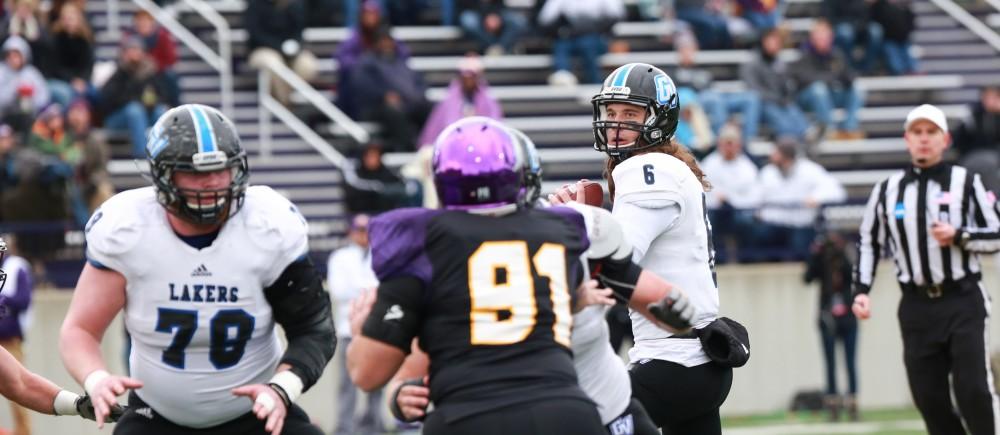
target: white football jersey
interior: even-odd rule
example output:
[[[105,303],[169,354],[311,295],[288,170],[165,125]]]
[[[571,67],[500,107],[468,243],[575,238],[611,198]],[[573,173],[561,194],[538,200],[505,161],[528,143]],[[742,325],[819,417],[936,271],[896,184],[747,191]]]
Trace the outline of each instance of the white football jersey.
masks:
[[[131,375],[145,384],[135,392],[158,413],[178,425],[194,428],[215,426],[249,412],[252,404],[247,398],[232,396],[231,389],[243,385],[267,382],[274,373],[283,351],[275,330],[271,309],[263,290],[274,283],[287,266],[308,252],[307,223],[292,203],[268,187],[254,186],[247,190],[243,208],[226,222],[211,245],[199,251],[187,244],[170,228],[164,208],[156,201],[156,191],[150,187],[121,192],[107,201],[96,213],[87,227],[88,259],[124,275],[127,285],[125,323],[132,340],[130,359]]]
[[[719,301],[714,269],[714,249],[710,242],[710,226],[704,206],[704,191],[701,184],[684,162],[665,153],[649,153],[628,158],[612,171],[616,195],[612,214],[622,226],[626,237],[633,247],[634,259],[645,269],[654,273],[684,290],[698,311],[693,325],[699,329],[717,318]],[[628,352],[632,363],[645,359],[658,359],[674,362],[689,367],[709,362],[699,340],[690,338],[670,338],[672,334],[658,327],[633,310],[630,314],[636,345]]]
[[[605,317],[608,308],[604,306],[589,306],[574,315],[571,337],[571,347],[580,387],[596,404],[603,424],[608,424],[623,413],[629,404],[631,396],[631,381],[624,363],[611,347],[608,327]]]
[[[580,387],[596,404],[603,423],[609,424],[622,414],[629,405],[632,395],[630,378],[625,364],[610,345],[610,333],[605,319],[607,307],[598,305],[585,308],[573,316],[573,328],[571,334],[571,348]],[[566,206],[572,208],[584,216],[584,220],[591,249],[581,258],[587,271],[587,256],[600,257],[608,254],[594,255],[593,249],[600,249],[606,251],[608,247],[621,245],[620,232],[609,230],[606,225],[619,225],[612,220],[606,219],[602,222],[600,214],[605,212],[594,207],[570,201]]]

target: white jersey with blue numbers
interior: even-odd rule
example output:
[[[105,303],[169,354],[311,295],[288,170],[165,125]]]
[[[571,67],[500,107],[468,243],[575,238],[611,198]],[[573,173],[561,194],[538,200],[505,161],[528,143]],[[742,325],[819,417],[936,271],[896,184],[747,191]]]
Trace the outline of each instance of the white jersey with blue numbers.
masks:
[[[578,382],[583,390],[596,404],[603,423],[608,425],[624,412],[629,404],[631,396],[631,387],[629,375],[624,363],[611,347],[608,327],[605,318],[607,307],[602,305],[594,305],[585,308],[574,315],[571,337],[571,348],[573,352],[574,365],[578,375]]]
[[[152,187],[123,192],[108,200],[95,214],[87,228],[88,261],[121,273],[126,279],[125,324],[133,342],[130,357],[131,375],[145,385],[135,393],[159,414],[178,425],[194,428],[204,428],[224,423],[250,411],[252,403],[247,398],[233,396],[230,390],[239,386],[265,382],[273,376],[283,351],[275,330],[271,307],[265,297],[264,289],[274,283],[287,266],[305,255],[308,249],[306,223],[292,203],[268,187],[254,186],[247,190],[243,208],[226,222],[211,245],[199,251],[186,243],[171,230],[164,208],[157,201]]]
[[[645,269],[652,272],[685,291],[697,310],[694,326],[699,329],[716,319],[719,308],[719,299],[714,270],[714,249],[711,243],[711,228],[704,206],[704,189],[687,165],[679,159],[664,153],[649,153],[628,158],[612,171],[616,194],[612,214],[622,226],[627,239],[633,247],[633,259]],[[630,311],[635,341],[635,346],[628,352],[632,363],[646,359],[666,360],[690,367],[709,362],[699,340],[692,338],[673,338],[671,333],[658,327],[637,312]]]

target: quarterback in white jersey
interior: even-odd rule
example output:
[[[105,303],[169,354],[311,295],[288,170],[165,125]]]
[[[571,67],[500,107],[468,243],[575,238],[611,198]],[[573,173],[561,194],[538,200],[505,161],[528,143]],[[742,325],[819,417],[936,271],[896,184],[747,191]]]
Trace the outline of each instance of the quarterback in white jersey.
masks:
[[[574,366],[580,387],[595,404],[607,431],[613,435],[659,434],[639,403],[633,399],[628,372],[621,360],[609,345],[609,334],[605,316],[607,309],[606,303],[613,303],[613,299],[605,299],[609,294],[595,289],[596,282],[592,281],[581,286],[578,306],[588,305],[574,313],[571,340]],[[590,246],[580,260],[595,268],[596,276],[607,284],[617,296],[651,318],[650,323],[666,329],[667,324],[677,326],[677,317],[683,318],[680,324],[689,325],[695,315],[690,303],[676,287],[670,291],[670,309],[676,317],[668,320],[663,317],[665,310],[651,310],[649,304],[660,300],[671,286],[653,275],[642,271],[632,260],[632,250],[623,236],[622,230],[609,213],[602,209],[573,202],[565,204],[582,216]],[[414,346],[413,352],[407,362],[396,375],[396,380],[390,388],[394,395],[391,405],[394,413],[400,420],[412,420],[422,417],[428,404],[428,391],[422,380],[427,368],[427,358]],[[508,128],[526,157],[520,170],[524,206],[545,207],[544,201],[537,201],[541,186],[541,166],[534,145],[527,136],[513,128]]]
[[[716,321],[719,307],[710,224],[705,211],[704,193],[708,186],[692,155],[672,139],[678,123],[680,104],[674,82],[661,70],[645,63],[631,63],[616,69],[605,81],[600,92],[593,99],[595,148],[609,155],[606,169],[613,206],[612,215],[622,225],[626,240],[631,244],[635,260],[644,268],[685,289],[697,312],[693,327],[700,329]],[[631,311],[635,345],[630,351],[632,390],[656,423],[666,433],[721,434],[719,408],[727,396],[732,382],[732,369],[709,360],[696,333],[674,334],[656,327],[641,315]]]
[[[320,434],[293,400],[315,383],[333,353],[335,341],[329,298],[308,256],[307,223],[294,205],[269,187],[248,187],[247,159],[232,125],[220,112],[201,105],[183,105],[165,113],[153,128],[147,150],[154,186],[122,192],[105,202],[86,226],[87,260],[62,331],[61,348],[66,367],[95,399],[99,422],[117,395],[134,388],[129,398],[130,408],[116,426],[115,434],[135,435],[180,434],[209,427],[221,433]],[[132,342],[130,364],[132,379],[109,375],[97,348],[106,327],[122,308]],[[285,351],[275,333],[277,322],[284,327],[289,344]]]

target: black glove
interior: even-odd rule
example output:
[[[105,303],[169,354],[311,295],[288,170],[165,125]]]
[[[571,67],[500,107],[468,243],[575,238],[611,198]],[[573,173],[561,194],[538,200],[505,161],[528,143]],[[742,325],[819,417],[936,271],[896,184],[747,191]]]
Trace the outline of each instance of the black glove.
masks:
[[[648,308],[651,314],[660,321],[680,332],[691,328],[695,314],[695,309],[693,305],[685,294],[675,288],[669,294],[661,300],[657,302],[649,304]]]
[[[95,409],[89,395],[84,394],[76,402],[76,409],[81,417],[87,419],[96,421]],[[117,404],[111,407],[110,413],[104,421],[113,423],[118,421],[125,412],[128,407]]]

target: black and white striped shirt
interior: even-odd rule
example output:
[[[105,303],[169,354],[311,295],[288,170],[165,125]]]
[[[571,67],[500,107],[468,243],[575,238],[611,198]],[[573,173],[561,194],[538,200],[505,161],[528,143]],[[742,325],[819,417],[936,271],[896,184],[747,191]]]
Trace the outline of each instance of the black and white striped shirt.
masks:
[[[893,175],[875,186],[868,202],[860,229],[859,255],[854,280],[855,292],[867,293],[872,285],[879,257],[886,247],[891,251],[896,267],[898,281],[903,284],[924,285],[945,283],[980,274],[981,268],[978,253],[1000,251],[1000,220],[994,207],[995,199],[984,187],[978,175],[960,166],[939,164],[927,169],[911,167]],[[956,228],[954,244],[942,247],[932,235],[931,228],[935,221],[947,222]]]

